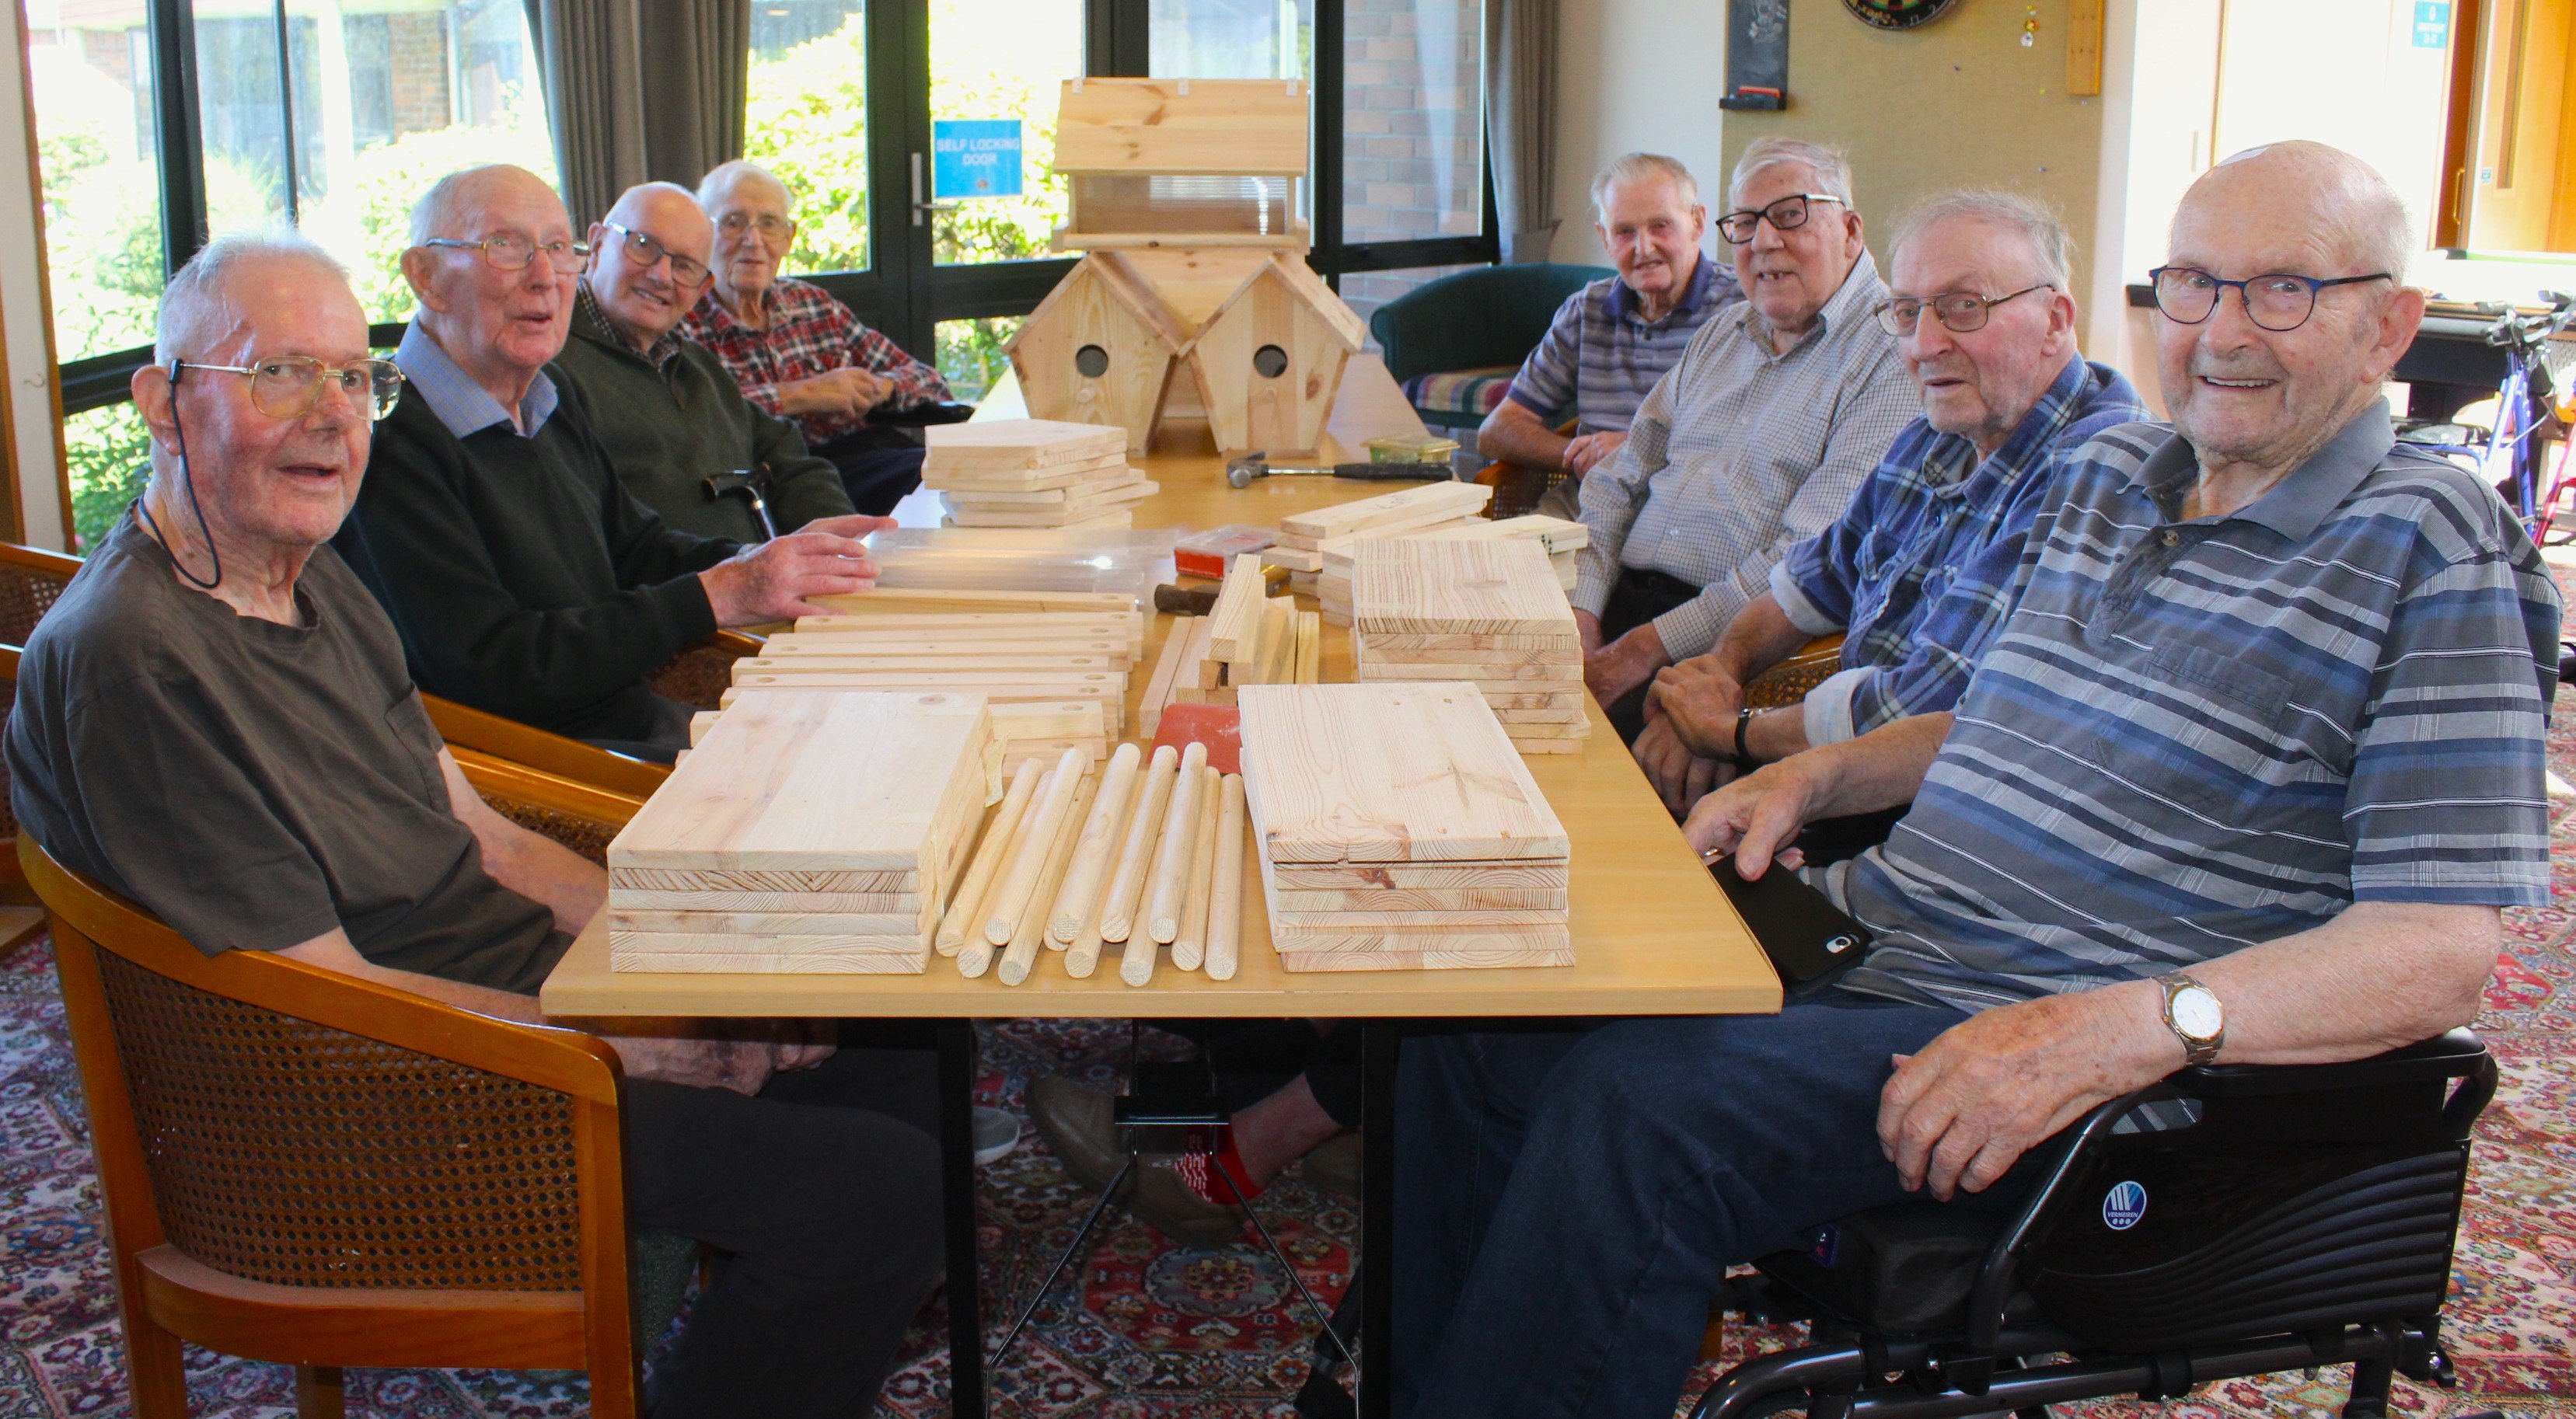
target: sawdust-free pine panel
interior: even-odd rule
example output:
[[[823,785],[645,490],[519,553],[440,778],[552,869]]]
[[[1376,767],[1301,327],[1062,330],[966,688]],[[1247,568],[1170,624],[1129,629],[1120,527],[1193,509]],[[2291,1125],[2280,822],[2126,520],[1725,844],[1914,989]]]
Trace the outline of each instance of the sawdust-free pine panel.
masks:
[[[1489,503],[1493,489],[1475,484],[1434,482],[1285,517],[1278,523],[1283,533],[1319,539],[1337,537],[1415,517],[1431,510],[1454,516]]]
[[[609,908],[612,933],[698,934],[732,936],[918,938],[922,933],[921,909],[897,913],[822,913],[779,911],[649,910],[614,902]]]
[[[1169,628],[1148,680],[1138,715],[1140,734],[1149,738],[1156,732],[1163,708],[1171,701],[1174,684],[1189,643],[1189,626],[1196,618],[1182,617]]]
[[[1436,539],[1397,539],[1364,543],[1356,553],[1353,598],[1354,630],[1363,640],[1380,633],[1425,634],[1574,635],[1575,619],[1545,550],[1530,540],[1481,541]]]
[[[1188,331],[1143,276],[1117,252],[1101,252],[1085,258],[1041,302],[1006,347],[1030,411],[1042,418],[1119,426],[1131,454],[1143,456],[1162,414]],[[1100,372],[1085,373],[1087,363]]]
[[[912,869],[877,871],[786,871],[636,868],[611,862],[609,873],[610,891],[704,891],[798,893],[836,893],[913,892],[917,877]]]
[[[1332,290],[1296,255],[1283,253],[1259,269],[1214,313],[1183,353],[1206,404],[1208,422],[1220,448],[1232,451],[1263,449],[1278,457],[1317,452],[1348,359],[1366,344],[1366,328]]]
[[[1380,911],[1385,912],[1464,911],[1555,911],[1560,917],[1569,904],[1565,889],[1381,889],[1301,890],[1282,887],[1276,901],[1282,912]]]
[[[1466,686],[1357,684],[1246,687],[1240,694],[1247,785],[1258,838],[1271,862],[1415,862],[1565,857],[1570,849],[1563,827],[1483,700]]]
[[[1307,172],[1309,91],[1301,81],[1097,77],[1064,81],[1060,91],[1054,166],[1061,175],[1162,173],[1296,177]]]
[[[1232,662],[1248,658],[1259,633],[1267,586],[1257,556],[1238,556],[1229,564],[1217,599],[1208,618],[1209,654],[1217,660]]]
[[[1294,973],[1323,973],[1465,969],[1562,968],[1577,965],[1576,953],[1570,945],[1427,951],[1280,951],[1277,957],[1284,970]]]
[[[1123,432],[1114,426],[1062,420],[1030,419],[977,421],[928,426],[924,431],[925,465],[960,470],[1006,470],[1047,468],[1065,464],[1092,463],[1116,453],[1123,444]]]
[[[918,975],[926,969],[929,951],[925,946],[910,953],[799,947],[791,951],[676,951],[644,950],[611,945],[607,953],[611,970],[623,973],[661,973],[689,975],[741,973],[763,975]]]
[[[756,695],[728,710],[692,756],[610,843],[612,867],[687,872],[882,872],[925,869],[946,847],[937,836],[950,828],[968,794],[977,812],[985,801],[983,755],[990,736],[989,715],[981,695],[779,692]]]
[[[829,616],[862,616],[910,613],[1136,613],[1136,597],[1123,593],[949,590],[878,588],[863,592],[812,596],[807,599]]]
[[[1279,890],[1392,891],[1538,890],[1563,891],[1570,880],[1569,866],[1563,861],[1515,860],[1486,862],[1407,863],[1277,863],[1271,875]]]
[[[751,892],[716,890],[675,890],[619,889],[615,897],[620,907],[648,911],[829,914],[836,913],[917,913],[924,905],[924,899],[918,892]]]

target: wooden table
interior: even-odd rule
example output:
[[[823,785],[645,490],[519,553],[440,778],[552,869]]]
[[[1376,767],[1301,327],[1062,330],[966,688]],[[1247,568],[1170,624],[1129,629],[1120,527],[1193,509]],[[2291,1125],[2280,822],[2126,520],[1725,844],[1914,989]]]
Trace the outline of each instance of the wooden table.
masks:
[[[1045,953],[1025,984],[1005,987],[996,974],[967,980],[943,957],[918,976],[611,973],[602,915],[581,935],[542,988],[549,1016],[826,1016],[939,1019],[947,1182],[953,1414],[969,1419],[985,1413],[971,1152],[972,1020],[1001,1018],[1310,1017],[1361,1021],[1367,1087],[1362,1256],[1378,1259],[1361,1269],[1366,1354],[1387,1355],[1393,1278],[1386,1251],[1393,1198],[1392,1086],[1400,1021],[1776,1012],[1782,1002],[1777,977],[1594,703],[1583,753],[1529,757],[1529,769],[1569,833],[1571,929],[1578,959],[1573,967],[1291,974],[1280,970],[1257,889],[1248,890],[1238,976],[1225,983],[1163,965],[1145,988],[1124,985],[1111,955],[1087,981],[1065,976],[1061,953]],[[1167,429],[1144,464],[1163,489],[1137,509],[1138,526],[1195,529],[1232,523],[1270,524],[1305,510],[1371,495],[1383,487],[1311,477],[1270,479],[1232,490],[1202,428]],[[1380,366],[1355,364],[1326,452],[1356,458],[1359,438],[1421,429]],[[1325,679],[1352,679],[1348,629],[1325,626]],[[1381,1370],[1369,1366],[1362,1392],[1363,1415],[1383,1419],[1390,1394]],[[1130,693],[1137,698],[1170,619],[1158,617]],[[1246,884],[1260,881],[1247,844]]]

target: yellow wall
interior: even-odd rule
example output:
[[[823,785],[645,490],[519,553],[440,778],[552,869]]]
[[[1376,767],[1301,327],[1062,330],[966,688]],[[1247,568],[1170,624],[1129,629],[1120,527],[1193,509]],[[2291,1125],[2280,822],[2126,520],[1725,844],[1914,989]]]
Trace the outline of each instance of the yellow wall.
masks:
[[[2066,0],[1961,0],[1951,13],[1914,32],[1882,33],[1851,17],[1839,0],[1791,0],[1789,107],[1784,113],[1725,112],[1723,156],[1729,169],[1748,143],[1766,133],[1831,142],[1850,155],[1858,204],[1873,232],[1871,249],[1885,263],[1884,237],[1910,202],[1938,189],[1966,185],[2004,186],[2052,202],[2079,244],[2074,286],[2079,298],[2088,290],[2101,162],[2102,100],[2066,95]],[[2042,27],[2030,49],[2018,42],[2033,8]],[[1723,177],[1709,175],[1709,207],[1718,211]]]

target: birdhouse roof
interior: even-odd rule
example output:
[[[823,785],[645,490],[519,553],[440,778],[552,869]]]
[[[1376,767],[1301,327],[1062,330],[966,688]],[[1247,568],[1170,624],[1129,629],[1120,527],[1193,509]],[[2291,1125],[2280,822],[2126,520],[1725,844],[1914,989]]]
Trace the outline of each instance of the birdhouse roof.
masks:
[[[1174,174],[1301,177],[1308,171],[1309,87],[1298,80],[1208,80],[1087,77],[1063,82],[1056,137],[1055,170],[1066,175]]]
[[[1187,342],[1187,332],[1149,282],[1116,254],[1104,252],[1087,256],[1050,291],[1005,348],[1015,351],[1021,341],[1048,327],[1053,308],[1072,302],[1084,288],[1095,287],[1148,332],[1157,343],[1177,353]]]
[[[1265,281],[1284,285],[1296,295],[1299,307],[1323,324],[1333,337],[1354,354],[1365,347],[1368,332],[1358,317],[1318,275],[1301,260],[1283,255],[1261,265],[1208,318],[1196,338],[1203,339],[1244,305],[1250,293]]]

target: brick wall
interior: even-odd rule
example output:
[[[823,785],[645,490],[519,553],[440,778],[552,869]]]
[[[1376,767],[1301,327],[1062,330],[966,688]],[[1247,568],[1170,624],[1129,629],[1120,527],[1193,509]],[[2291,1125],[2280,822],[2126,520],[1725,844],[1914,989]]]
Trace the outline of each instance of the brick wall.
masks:
[[[447,128],[453,120],[449,88],[448,31],[444,12],[386,14],[389,36],[388,79],[392,135]]]
[[[1346,16],[1345,240],[1361,242],[1476,234],[1481,222],[1481,6],[1478,0],[1348,0]]]

